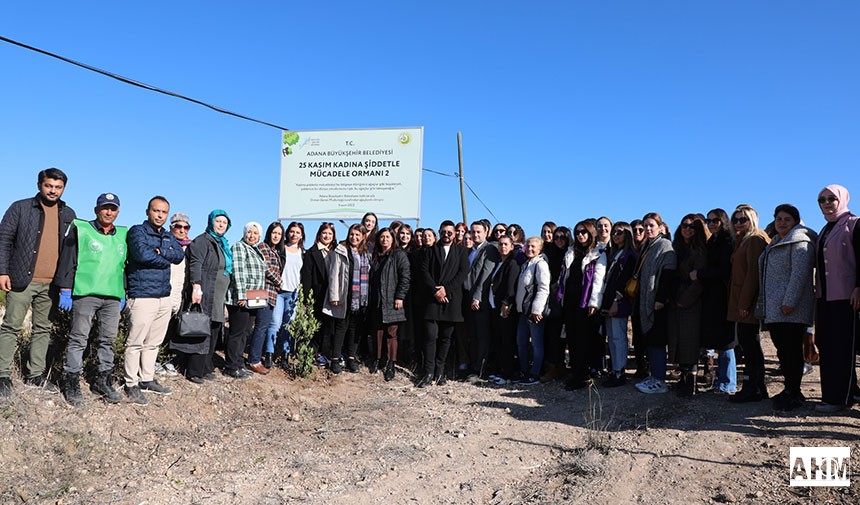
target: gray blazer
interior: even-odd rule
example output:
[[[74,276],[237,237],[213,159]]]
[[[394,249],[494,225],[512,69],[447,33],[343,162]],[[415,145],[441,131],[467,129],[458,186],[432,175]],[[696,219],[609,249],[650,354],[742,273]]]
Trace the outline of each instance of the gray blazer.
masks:
[[[760,289],[758,306],[764,308],[764,323],[795,323],[809,325],[813,324],[814,304],[813,270],[815,265],[817,236],[814,231],[802,225],[797,225],[783,238],[776,237],[765,249],[759,258]],[[782,314],[781,306],[793,307],[791,314]]]
[[[468,297],[468,302],[476,300],[480,302],[483,308],[489,308],[489,303],[490,291],[492,280],[492,275],[501,259],[495,242],[485,241],[479,248],[473,261],[470,266],[468,274],[464,283],[464,289]]]

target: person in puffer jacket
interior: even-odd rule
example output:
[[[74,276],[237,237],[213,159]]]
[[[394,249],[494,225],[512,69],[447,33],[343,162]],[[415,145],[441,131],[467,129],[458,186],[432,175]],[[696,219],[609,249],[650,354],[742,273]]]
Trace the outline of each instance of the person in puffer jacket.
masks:
[[[125,375],[125,391],[131,401],[140,404],[148,403],[141,391],[147,391],[159,394],[170,394],[170,390],[155,381],[155,365],[159,347],[165,336],[172,309],[170,275],[170,265],[181,263],[185,256],[182,247],[175,238],[164,226],[169,214],[169,203],[162,195],[150,199],[147,209],[147,221],[130,228],[127,235],[128,257],[126,267],[128,308],[130,312],[130,327],[124,359]]]

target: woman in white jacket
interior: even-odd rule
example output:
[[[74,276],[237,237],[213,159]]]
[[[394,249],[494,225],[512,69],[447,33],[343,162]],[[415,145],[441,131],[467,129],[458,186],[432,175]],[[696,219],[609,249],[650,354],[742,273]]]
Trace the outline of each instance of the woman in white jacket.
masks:
[[[520,314],[517,331],[517,344],[521,375],[519,383],[523,385],[531,385],[538,384],[544,355],[544,315],[548,302],[550,280],[549,267],[545,257],[542,253],[543,241],[541,237],[531,237],[526,241],[524,250],[526,261],[522,266],[517,283],[515,306]],[[529,344],[531,348],[531,364],[529,360]]]
[[[570,359],[572,375],[565,388],[569,390],[578,389],[590,385],[593,378],[598,376],[603,372],[605,353],[605,339],[600,333],[601,317],[598,310],[602,301],[607,261],[605,249],[597,244],[595,223],[586,219],[578,223],[574,228],[574,242],[565,255],[559,284],[560,288],[559,298],[562,302],[567,338],[570,349]]]

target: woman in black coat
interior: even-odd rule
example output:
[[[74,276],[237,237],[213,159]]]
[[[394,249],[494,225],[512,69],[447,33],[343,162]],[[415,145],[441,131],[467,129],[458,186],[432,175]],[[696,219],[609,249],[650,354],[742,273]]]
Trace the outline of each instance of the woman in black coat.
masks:
[[[198,384],[203,383],[204,379],[211,380],[215,379],[213,358],[217,342],[221,334],[224,321],[224,309],[232,271],[232,252],[224,235],[230,227],[230,219],[224,210],[214,210],[209,214],[207,230],[193,240],[186,250],[188,268],[187,287],[192,292],[185,298],[193,304],[200,304],[203,313],[210,317],[211,329],[209,337],[201,339],[190,339],[182,340],[174,338],[171,342],[171,348],[186,356],[185,376],[191,381]]]
[[[701,346],[705,349],[719,351],[719,362],[716,381],[713,386],[717,392],[733,394],[737,389],[736,370],[736,361],[734,349],[737,343],[731,324],[727,321],[729,284],[731,273],[731,257],[734,249],[732,238],[734,234],[727,214],[723,209],[717,208],[708,212],[706,222],[711,235],[706,244],[707,263],[705,268],[691,273],[702,282]]]
[[[326,263],[326,258],[337,243],[334,225],[330,222],[323,222],[318,229],[314,244],[305,252],[300,273],[302,291],[306,297],[311,296],[314,315],[321,324],[312,341],[313,348],[318,352],[322,349],[327,349],[330,345],[329,340],[332,333],[332,319],[322,311],[328,285],[328,275]],[[324,367],[327,361],[324,356],[318,356],[318,363]]]
[[[378,231],[371,267],[370,284],[370,317],[375,337],[375,347],[376,355],[369,368],[371,374],[376,372],[383,354],[383,337],[385,337],[388,359],[384,371],[384,380],[389,381],[394,378],[398,346],[398,335],[399,323],[406,322],[405,302],[410,288],[411,274],[408,255],[400,248],[396,247],[394,235],[389,228],[383,228]]]
[[[518,375],[519,368],[516,356],[516,344],[517,318],[515,301],[517,280],[521,269],[515,258],[514,245],[510,236],[501,236],[497,244],[501,259],[493,273],[491,285],[491,325],[494,341],[492,347],[499,350],[495,360],[496,366],[496,372],[488,376],[488,380],[497,384],[504,384]]]

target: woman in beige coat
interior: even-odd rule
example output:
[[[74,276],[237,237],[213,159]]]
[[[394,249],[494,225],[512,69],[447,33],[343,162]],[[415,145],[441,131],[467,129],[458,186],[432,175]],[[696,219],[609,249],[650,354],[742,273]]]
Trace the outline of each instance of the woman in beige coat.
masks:
[[[746,379],[740,392],[729,399],[734,402],[744,402],[759,401],[768,398],[764,377],[764,358],[760,340],[760,321],[756,318],[755,309],[759,291],[759,281],[758,258],[769,243],[769,237],[759,228],[758,214],[751,206],[744,204],[738,206],[732,214],[731,220],[735,233],[735,248],[731,258],[732,264],[727,319],[734,324],[735,335],[744,353]]]

